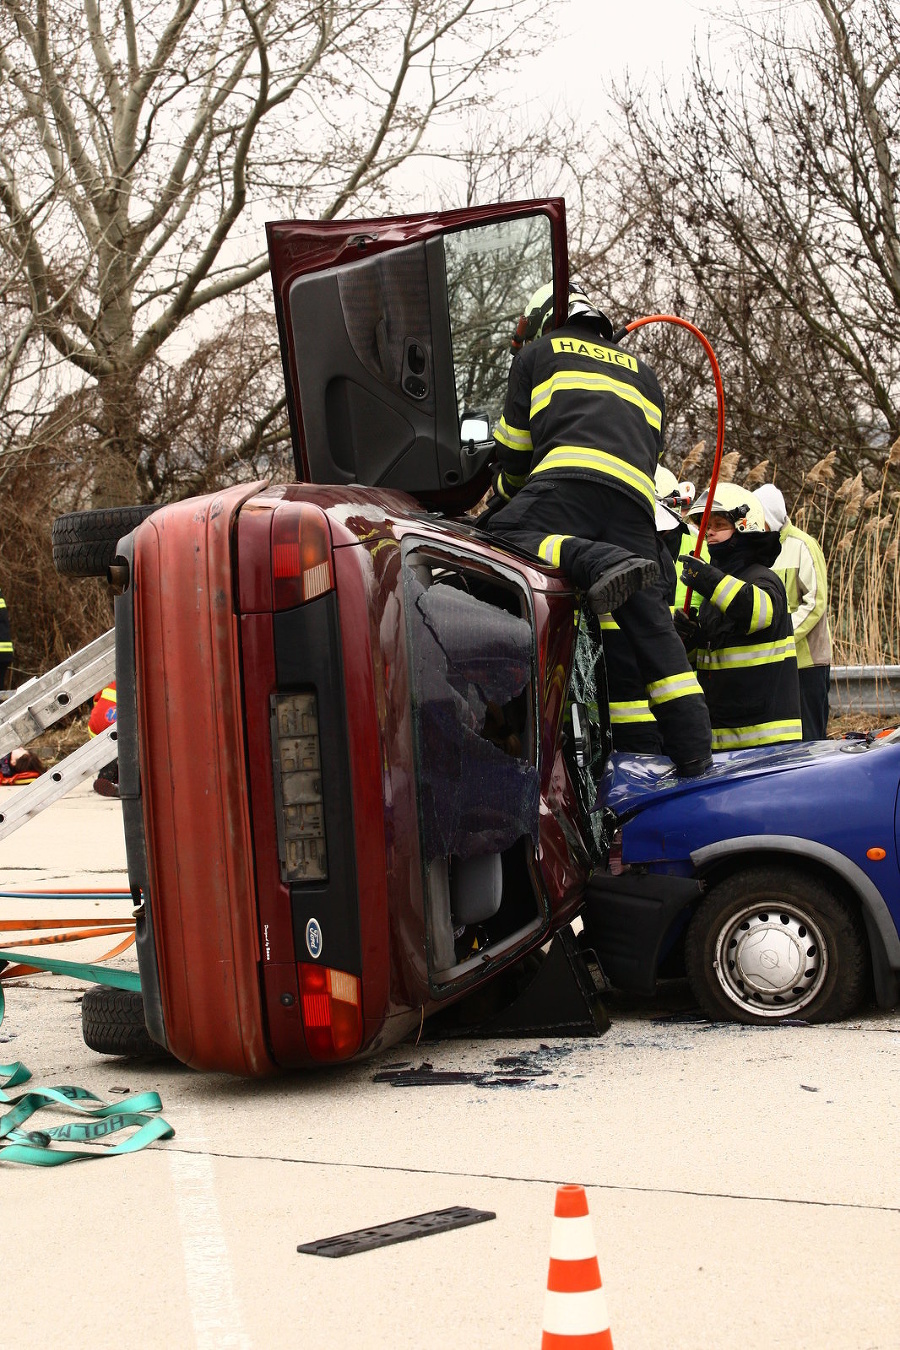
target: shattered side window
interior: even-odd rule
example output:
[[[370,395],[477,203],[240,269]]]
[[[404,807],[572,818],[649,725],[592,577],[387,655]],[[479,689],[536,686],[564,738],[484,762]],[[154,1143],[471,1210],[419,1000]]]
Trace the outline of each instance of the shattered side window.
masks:
[[[608,698],[601,632],[596,620],[587,610],[580,613],[570,686],[571,701],[583,705],[588,714],[591,729],[590,756],[589,761],[578,769],[577,786],[582,807],[589,820],[598,847],[606,843],[601,816],[595,809],[598,795],[598,784],[608,754],[612,747],[608,737],[608,721],[603,714],[608,707]]]
[[[411,657],[413,702],[417,736],[417,776],[426,866],[436,859],[503,852],[524,836],[537,843],[539,816],[539,772],[525,755],[525,727],[516,727],[516,701],[532,687],[533,639],[530,623],[459,588],[460,574],[426,585],[406,567],[406,609]]]

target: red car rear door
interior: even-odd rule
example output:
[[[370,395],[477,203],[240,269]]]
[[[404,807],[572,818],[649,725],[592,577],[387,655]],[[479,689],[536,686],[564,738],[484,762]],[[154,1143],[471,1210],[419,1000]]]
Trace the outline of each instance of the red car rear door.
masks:
[[[267,234],[297,476],[302,481],[375,485],[409,491],[430,505],[451,511],[471,507],[485,491],[493,448],[490,431],[502,411],[513,331],[530,295],[552,279],[561,311],[568,282],[564,201],[558,198],[371,220],[269,222]]]

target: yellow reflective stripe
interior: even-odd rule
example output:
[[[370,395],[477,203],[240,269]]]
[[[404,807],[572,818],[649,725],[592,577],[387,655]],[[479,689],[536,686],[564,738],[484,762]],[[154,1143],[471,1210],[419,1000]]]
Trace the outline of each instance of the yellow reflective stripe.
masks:
[[[619,724],[634,722],[652,722],[656,720],[646,700],[638,700],[636,701],[610,701],[609,707],[611,724]]]
[[[533,422],[536,415],[547,407],[554,395],[562,391],[581,390],[592,392],[608,392],[637,407],[642,413],[649,426],[658,432],[662,427],[662,410],[631,383],[616,379],[604,372],[590,372],[569,370],[556,372],[547,380],[533,389],[530,408],[530,417]]]
[[[512,426],[506,422],[505,418],[501,417],[500,421],[494,429],[494,439],[514,451],[526,452],[530,454],[533,450],[532,438],[529,429],[520,429]]]
[[[802,728],[800,719],[788,719],[781,722],[773,722],[741,727],[713,727],[712,732],[712,750],[728,750],[758,747],[786,741],[802,740]]]
[[[774,612],[774,608],[770,597],[766,592],[755,586],[751,586],[753,601],[749,631],[757,633],[771,624]]]
[[[6,609],[7,607],[5,600],[1,595],[0,597],[0,609]]]
[[[116,690],[114,687],[106,687],[100,691],[100,698],[113,703],[117,703]]]
[[[779,663],[796,656],[795,638],[789,637],[778,641],[762,644],[730,647],[714,650],[699,649],[697,656],[697,669],[716,670],[738,669]]]
[[[561,548],[564,541],[573,536],[565,535],[551,535],[544,538],[538,546],[538,553],[540,557],[554,567],[560,567]]]
[[[610,613],[600,616],[599,622],[600,630],[619,631],[619,626]]]
[[[735,598],[744,584],[738,579],[726,574],[716,586],[710,599],[724,614]]]
[[[2,641],[0,644],[0,653],[13,653],[13,643],[10,641]]]
[[[654,483],[649,476],[620,458],[602,450],[571,446],[561,446],[551,450],[535,468],[533,474],[548,470],[570,468],[584,469],[617,479],[640,492],[647,500],[652,509],[655,504]]]
[[[647,696],[651,707],[664,703],[676,698],[695,695],[703,697],[701,688],[693,672],[685,672],[649,683],[646,687]]]

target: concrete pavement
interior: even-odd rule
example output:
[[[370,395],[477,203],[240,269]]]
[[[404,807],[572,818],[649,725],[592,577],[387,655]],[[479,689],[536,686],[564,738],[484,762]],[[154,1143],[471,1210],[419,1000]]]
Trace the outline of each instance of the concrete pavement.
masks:
[[[740,1346],[742,1350],[892,1350],[900,1345],[900,1173],[893,1158],[898,1122],[899,1017],[874,1013],[834,1027],[742,1028],[684,1020],[683,1000],[637,1008],[614,1000],[612,1031],[597,1041],[449,1042],[402,1046],[376,1060],[339,1070],[259,1083],[196,1074],[170,1061],[123,1061],[97,1057],[81,1041],[78,982],[45,976],[8,987],[0,1060],[24,1059],[40,1084],[75,1082],[112,1101],[126,1091],[156,1088],[177,1136],[138,1155],[46,1170],[0,1165],[0,1216],[4,1240],[5,1333],[18,1346],[116,1347],[137,1333],[143,1346],[252,1347],[487,1348],[539,1346],[555,1184],[576,1181],[586,1185],[616,1350]],[[119,807],[84,786],[0,844],[0,889],[125,882]],[[451,1205],[494,1210],[495,1221],[338,1260],[297,1254],[297,1244]],[[470,1072],[474,1081],[457,1085],[398,1086],[375,1075],[425,1062],[440,1070]],[[95,912],[128,914],[130,903],[103,901]],[[0,901],[3,916],[22,911],[20,902]]]

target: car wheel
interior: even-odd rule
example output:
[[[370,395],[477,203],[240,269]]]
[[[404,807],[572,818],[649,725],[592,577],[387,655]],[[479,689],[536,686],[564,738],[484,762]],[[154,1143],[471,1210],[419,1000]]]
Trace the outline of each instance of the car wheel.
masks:
[[[138,991],[120,989],[97,984],[86,991],[82,1001],[82,1025],[83,1039],[88,1047],[102,1054],[132,1057],[160,1056],[169,1053],[151,1038],[145,1025],[142,994]]]
[[[51,536],[54,567],[61,574],[76,577],[105,577],[116,555],[118,541],[159,508],[156,504],[76,512],[59,516],[53,523]]]
[[[867,976],[867,945],[861,916],[826,884],[785,867],[759,867],[733,875],[713,887],[692,918],[685,940],[685,963],[692,990],[703,1011],[713,1020],[732,1020],[754,1024],[771,1024],[790,1017],[816,1023],[837,1020],[851,1012],[862,1000]]]

